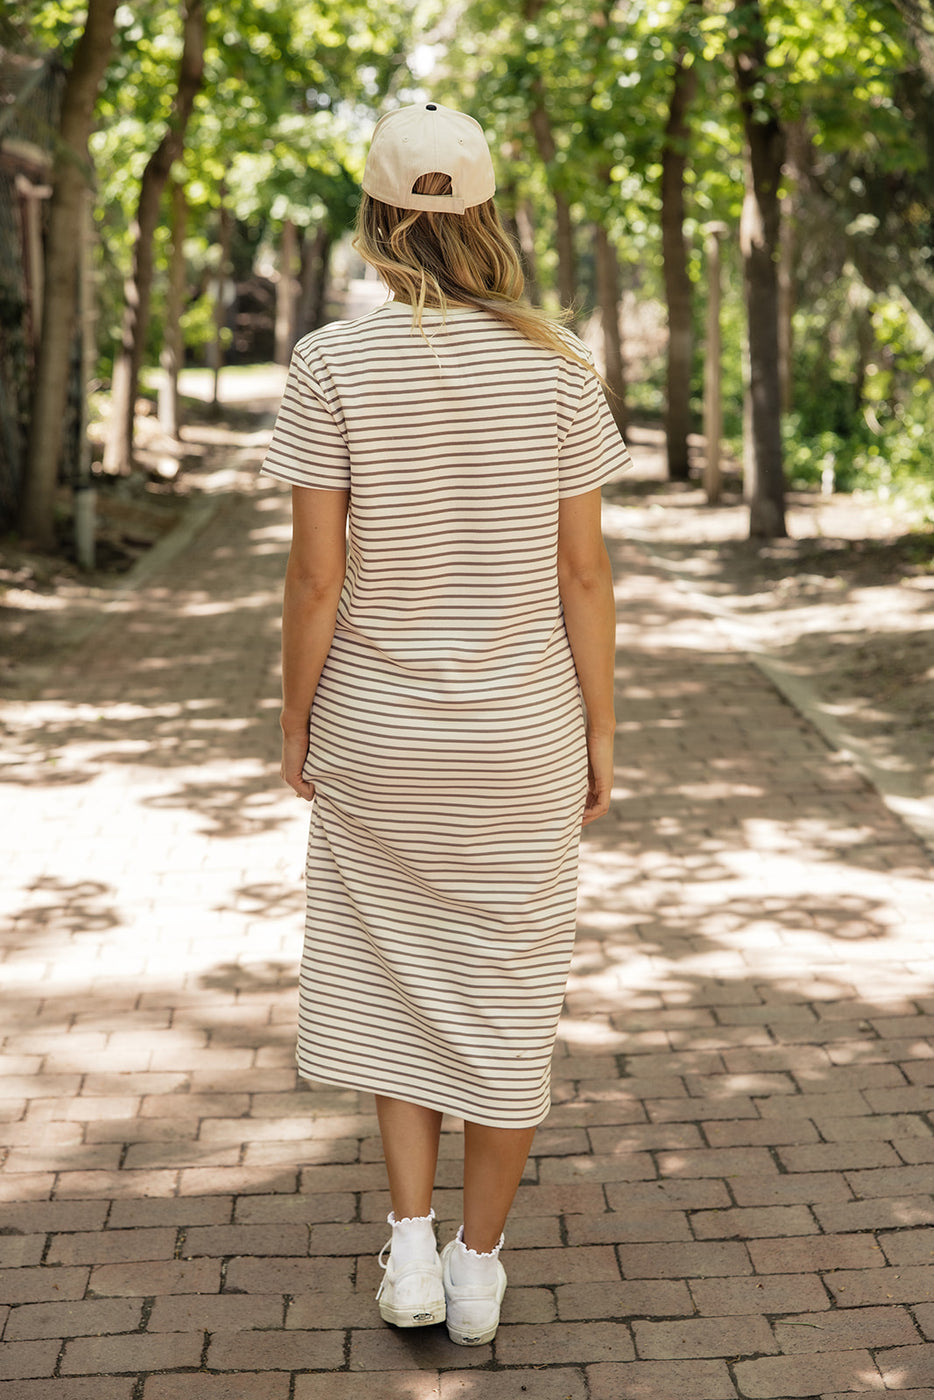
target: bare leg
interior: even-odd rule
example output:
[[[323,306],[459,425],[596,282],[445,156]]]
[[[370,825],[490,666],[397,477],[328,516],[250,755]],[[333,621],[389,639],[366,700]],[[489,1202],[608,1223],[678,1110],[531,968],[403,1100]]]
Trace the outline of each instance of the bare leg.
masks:
[[[510,1129],[497,1128],[466,1122],[465,1127],[464,1185],[464,1242],[467,1247],[481,1253],[486,1253],[496,1248],[525,1166],[536,1128]]]
[[[392,1209],[397,1219],[426,1216],[429,1212],[437,1164],[442,1115],[439,1111],[377,1094],[376,1105],[389,1182]]]

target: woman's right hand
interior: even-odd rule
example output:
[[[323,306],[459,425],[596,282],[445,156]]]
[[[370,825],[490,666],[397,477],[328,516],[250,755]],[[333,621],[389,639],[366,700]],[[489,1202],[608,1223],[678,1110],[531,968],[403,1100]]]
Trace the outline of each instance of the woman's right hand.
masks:
[[[588,789],[581,826],[585,826],[606,814],[610,807],[614,769],[614,735],[612,731],[587,731],[588,768]]]
[[[280,776],[294,790],[297,795],[307,801],[311,801],[315,795],[315,789],[313,784],[304,779],[303,771],[309,748],[309,735],[307,723],[300,729],[283,730]]]

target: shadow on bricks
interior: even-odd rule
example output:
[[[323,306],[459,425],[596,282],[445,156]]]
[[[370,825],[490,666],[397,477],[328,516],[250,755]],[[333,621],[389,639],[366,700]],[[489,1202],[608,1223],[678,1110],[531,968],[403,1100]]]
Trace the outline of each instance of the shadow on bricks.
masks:
[[[285,498],[255,482],[230,498],[183,557],[122,604],[14,719],[7,785],[11,879],[3,897],[0,1227],[0,1400],[357,1400],[367,1389],[390,1400],[752,1400],[934,1393],[934,1005],[929,856],[879,799],[629,540],[611,539],[619,602],[617,776],[612,811],[583,841],[578,944],[555,1056],[553,1110],[538,1132],[507,1235],[509,1287],[495,1344],[457,1349],[438,1328],[410,1337],[380,1325],[374,1302],[389,1205],[372,1099],[339,1086],[299,1084],[293,1066],[306,810],[278,782],[278,605],[289,531]],[[460,1223],[460,1123],[446,1120],[435,1203],[443,1240]]]

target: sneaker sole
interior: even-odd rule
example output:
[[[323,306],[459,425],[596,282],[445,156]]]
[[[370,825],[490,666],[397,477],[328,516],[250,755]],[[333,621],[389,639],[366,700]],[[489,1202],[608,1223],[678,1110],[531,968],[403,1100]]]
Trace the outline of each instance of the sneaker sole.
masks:
[[[446,1313],[446,1304],[443,1296],[438,1302],[425,1305],[417,1311],[410,1309],[399,1309],[380,1301],[379,1306],[380,1315],[383,1321],[398,1327],[409,1328],[435,1325],[445,1321]]]
[[[451,1341],[458,1345],[465,1346],[476,1346],[486,1344],[494,1339],[498,1326],[498,1321],[494,1325],[478,1333],[465,1334],[457,1331],[448,1326],[448,1333]]]

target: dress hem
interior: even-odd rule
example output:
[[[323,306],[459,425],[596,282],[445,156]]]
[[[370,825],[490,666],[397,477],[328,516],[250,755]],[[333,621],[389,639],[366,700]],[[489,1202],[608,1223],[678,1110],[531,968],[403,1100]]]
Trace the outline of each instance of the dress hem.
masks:
[[[362,1078],[355,1082],[349,1074],[339,1075],[317,1069],[313,1071],[297,1060],[297,1071],[300,1078],[313,1083],[319,1083],[359,1092],[367,1092],[396,1099],[440,1112],[464,1121],[495,1128],[522,1129],[538,1126],[545,1121],[551,1109],[550,1097],[545,1111],[534,1117],[524,1116],[521,1121],[504,1122],[502,1117],[483,1116],[448,1102],[406,1092],[400,1093],[398,1086],[387,1083],[378,1083]]]

